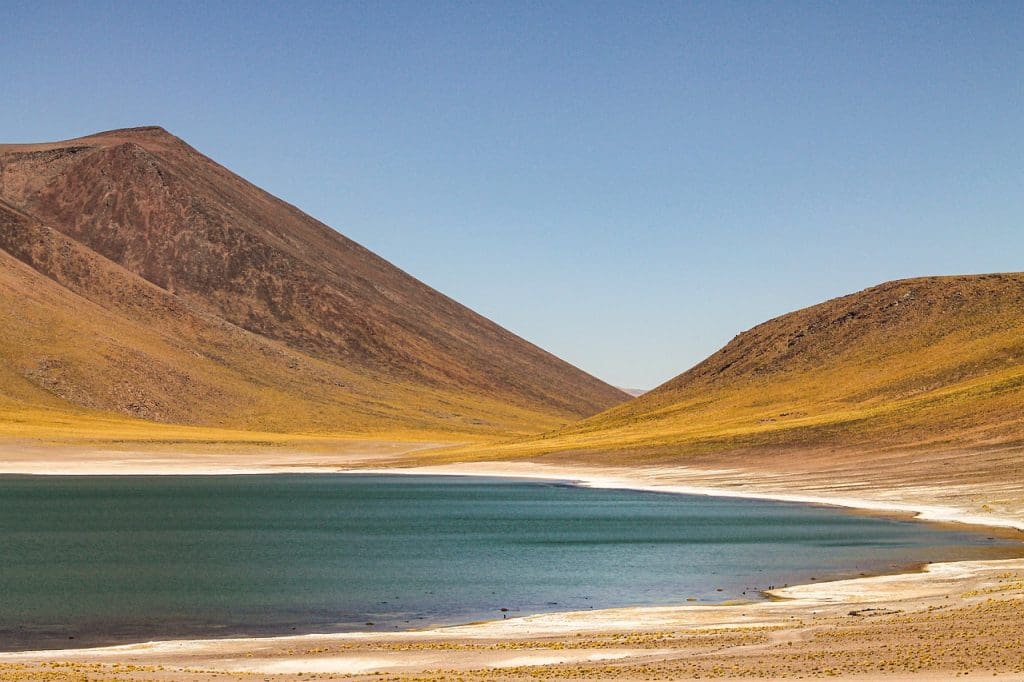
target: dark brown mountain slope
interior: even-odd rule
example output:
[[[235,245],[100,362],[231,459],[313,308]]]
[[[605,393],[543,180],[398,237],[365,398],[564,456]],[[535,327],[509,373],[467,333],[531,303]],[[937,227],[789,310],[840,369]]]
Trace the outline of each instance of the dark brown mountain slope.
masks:
[[[361,431],[399,428],[490,432],[535,430],[590,414],[624,400],[626,395],[552,356],[426,286],[336,232],[232,174],[158,127],[116,131],[59,143],[0,146],[0,246],[8,256],[0,264],[23,287],[41,292],[35,300],[13,300],[26,295],[12,283],[0,304],[7,327],[5,371],[75,407],[116,411],[162,421],[278,430]],[[31,404],[29,393],[2,382],[0,392]],[[54,339],[58,318],[68,331]],[[34,275],[16,267],[13,258],[32,268]]]

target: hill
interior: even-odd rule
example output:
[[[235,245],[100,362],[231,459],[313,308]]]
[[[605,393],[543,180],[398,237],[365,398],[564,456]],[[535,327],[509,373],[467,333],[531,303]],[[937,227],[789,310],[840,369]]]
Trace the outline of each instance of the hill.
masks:
[[[0,431],[30,436],[55,424],[132,424],[139,420],[206,428],[289,433],[403,433],[515,434],[555,427],[615,405],[627,396],[444,296],[335,231],[220,166],[160,127],[116,130],[64,142],[0,146]]]
[[[700,364],[644,395],[597,415],[539,437],[510,443],[479,455],[487,458],[548,455],[562,459],[598,460],[617,463],[689,462],[751,464],[755,458],[797,452],[830,456],[843,450],[864,453],[958,451],[1021,447],[1024,436],[1024,273],[967,276],[929,277],[890,282],[775,318],[743,333]]]

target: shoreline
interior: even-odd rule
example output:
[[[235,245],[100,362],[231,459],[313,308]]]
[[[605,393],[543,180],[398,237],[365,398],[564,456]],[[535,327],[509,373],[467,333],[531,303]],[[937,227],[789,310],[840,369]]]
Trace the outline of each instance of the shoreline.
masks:
[[[985,593],[999,577],[1024,571],[1024,546],[1020,558],[930,563],[915,571],[810,583],[767,591],[768,600],[738,605],[687,604],[541,613],[513,618],[389,633],[357,632],[165,640],[74,649],[55,649],[0,653],[0,664],[45,664],[57,661],[102,663],[130,661],[134,665],[165,665],[241,674],[294,674],[303,671],[353,675],[383,671],[430,671],[442,661],[435,654],[414,656],[406,650],[442,642],[470,643],[515,638],[540,646],[540,650],[510,658],[506,655],[468,656],[466,665],[494,669],[547,665],[590,665],[600,661],[625,660],[651,655],[649,649],[590,652],[587,656],[554,654],[544,643],[551,638],[591,637],[611,632],[638,635],[670,628],[693,632],[769,631],[806,620],[858,612],[899,613],[892,604],[938,609],[954,595]],[[901,499],[812,494],[750,487],[751,480],[724,486],[695,484],[701,475],[742,476],[741,470],[701,470],[678,467],[626,468],[554,465],[528,462],[489,462],[393,468],[373,457],[354,458],[346,462],[269,466],[172,466],[134,461],[134,466],[78,463],[73,469],[9,473],[33,475],[206,475],[312,473],[475,476],[565,482],[585,487],[626,489],[649,492],[769,500],[836,507],[893,517],[912,518],[927,522],[984,528],[1024,541],[1024,518],[1019,515],[979,514],[962,506]],[[295,656],[295,647],[304,647],[315,655]],[[389,650],[369,656],[357,652],[382,648]]]
[[[586,611],[553,612],[507,619],[390,633],[359,632],[306,634],[266,637],[235,637],[183,640],[159,640],[76,649],[54,649],[0,653],[0,664],[67,664],[177,667],[185,671],[218,674],[297,674],[313,672],[352,675],[431,670],[437,655],[410,655],[406,652],[437,646],[448,655],[453,648],[471,651],[497,641],[536,644],[539,650],[516,646],[513,658],[499,646],[489,648],[497,653],[481,661],[477,655],[471,663],[491,670],[529,666],[589,663],[650,655],[649,649],[590,652],[585,656],[559,654],[562,646],[549,646],[552,639],[561,644],[569,637],[598,637],[619,633],[638,636],[676,629],[706,635],[770,631],[809,620],[870,612],[903,613],[906,605],[915,604],[928,610],[939,609],[952,592],[975,591],[982,595],[992,588],[984,585],[1002,581],[1012,573],[1015,579],[1024,578],[1024,558],[1014,559],[952,562],[926,564],[921,571],[790,586],[770,591],[778,599],[739,605],[680,605],[649,607],[626,607]],[[361,654],[367,649],[378,653],[370,659]]]
[[[613,467],[565,467],[543,464],[519,462],[482,462],[476,463],[440,465],[417,467],[353,468],[335,473],[472,476],[568,482],[578,486],[599,489],[617,489],[659,493],[786,502],[859,510],[891,517],[901,517],[931,523],[964,525],[984,528],[1020,531],[1020,535],[1010,536],[1024,541],[1024,515],[1017,517],[976,514],[953,506],[924,504],[909,502],[890,502],[843,496],[829,496],[779,492],[763,492],[665,482],[660,482],[655,478],[638,475],[645,468],[637,468],[628,473],[621,467],[622,473],[612,473]],[[660,473],[667,469],[682,469],[677,467],[651,469]]]
[[[585,610],[528,610],[499,620],[481,612],[476,619],[448,619],[392,630],[350,628],[331,630],[329,625],[308,625],[290,626],[254,631],[241,627],[222,628],[222,633],[202,632],[167,634],[158,632],[140,636],[94,637],[92,643],[81,643],[81,635],[73,646],[32,646],[28,648],[0,649],[0,657],[6,654],[92,651],[137,645],[149,642],[186,642],[242,640],[277,640],[285,638],[354,635],[385,636],[422,632],[443,632],[455,628],[464,628],[494,621],[543,616],[576,615],[598,611],[635,610],[686,607],[754,606],[763,602],[793,598],[779,592],[791,585],[784,583],[782,587],[757,589],[755,597],[727,596],[720,599],[694,598],[683,601],[681,597],[652,602],[589,608]],[[550,477],[546,474],[456,472],[404,467],[334,471],[305,469],[268,472],[262,469],[247,471],[232,469],[230,474],[203,472],[196,476],[280,476],[303,475],[373,476],[384,475],[493,479],[531,483],[550,483],[565,487],[631,491],[664,495],[694,496],[693,492],[676,490],[666,491],[653,486],[619,485],[618,479],[567,477]],[[1024,538],[1016,534],[1005,536],[1021,544],[1005,543],[1000,545],[1005,551],[992,548],[989,553],[1002,556],[977,557],[943,560],[920,560],[873,570],[842,569],[818,574],[821,578],[810,578],[817,585],[884,576],[923,573],[932,564],[949,564],[1024,559]],[[977,534],[994,528],[926,520],[927,524]],[[866,516],[910,522],[918,519],[913,514],[886,511]],[[803,507],[815,506],[851,513],[862,511],[841,506],[787,500],[782,503]],[[730,499],[752,499],[781,502],[768,496],[718,495],[714,492],[702,492],[698,495]],[[57,476],[87,478],[109,474],[55,474],[51,472],[38,477]],[[138,476],[175,477],[179,473],[147,474],[121,474],[125,478]],[[37,475],[0,473],[0,477],[33,478]],[[812,585],[798,580],[792,586]],[[995,527],[993,535],[1002,535],[1000,527]]]
[[[836,507],[936,523],[952,523],[996,529],[1018,530],[1024,541],[1024,510],[1016,514],[978,513],[953,505],[932,504],[915,501],[896,501],[844,495],[815,494],[770,490],[771,484],[755,480],[723,485],[697,485],[683,481],[710,475],[725,476],[747,474],[743,470],[693,468],[684,466],[626,467],[579,465],[556,465],[532,462],[498,461],[416,466],[372,466],[380,460],[411,451],[399,450],[392,453],[345,453],[338,462],[310,453],[288,463],[246,462],[244,457],[234,457],[230,463],[211,464],[177,460],[173,457],[90,460],[59,463],[47,460],[12,462],[4,460],[0,450],[0,476],[208,476],[298,474],[364,474],[473,476],[566,482],[583,487],[631,490],[647,492],[775,501]]]

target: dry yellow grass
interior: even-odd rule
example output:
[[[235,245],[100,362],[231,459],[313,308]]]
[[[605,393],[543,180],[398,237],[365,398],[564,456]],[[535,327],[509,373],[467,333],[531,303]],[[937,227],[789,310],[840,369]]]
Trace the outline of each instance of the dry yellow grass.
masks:
[[[206,446],[301,447],[305,449],[337,445],[355,441],[371,441],[417,443],[433,443],[449,441],[458,438],[465,442],[483,440],[484,436],[423,429],[368,430],[357,433],[319,433],[258,431],[158,423],[125,417],[121,415],[36,409],[4,409],[0,406],[0,438],[24,442],[89,446]]]
[[[14,305],[31,305],[28,296],[0,296],[11,323],[0,329],[4,358],[0,379],[7,397],[0,400],[0,435],[62,439],[162,441],[288,442],[300,437],[352,437],[460,442],[473,445],[437,450],[424,457],[430,461],[533,458],[543,456],[622,463],[663,462],[771,450],[947,450],[1024,444],[1024,334],[1024,274],[931,278],[890,283],[772,320],[743,334],[700,365],[646,395],[595,416],[563,427],[564,418],[466,394],[415,386],[366,384],[373,380],[253,335],[190,335],[185,344],[144,325],[131,326],[86,301],[49,305],[53,319],[24,315]],[[162,367],[188,366],[203,379],[179,385],[166,381],[166,403],[174,403],[176,391],[217,391],[203,426],[175,427],[74,408],[24,379],[25,367],[39,358],[39,347],[67,360],[68,371],[100,373],[87,380],[116,390],[119,373],[136,361],[133,374],[166,374]],[[30,269],[2,272],[0,287],[16,288],[9,280],[17,274],[25,280],[17,290],[38,298],[49,294]],[[271,357],[259,366],[263,376],[252,376],[253,357]],[[347,386],[343,395],[329,389],[333,382]],[[93,347],[82,347],[79,338],[93,338]]]
[[[173,305],[147,305],[145,318],[132,319],[62,287],[0,251],[0,419],[0,436],[69,442],[102,440],[265,441],[295,440],[296,436],[356,436],[466,441],[496,432],[521,433],[565,422],[564,417],[464,392],[395,381],[385,383],[378,377],[312,357],[281,344]],[[128,415],[103,408],[119,405]]]
[[[890,283],[777,318],[744,333],[702,363],[648,394],[595,416],[536,437],[509,441],[486,449],[452,449],[437,455],[447,460],[533,457],[563,453],[565,457],[632,463],[653,462],[768,449],[809,450],[856,448],[865,452],[892,449],[953,449],[1021,445],[1024,435],[1024,274],[920,278]]]
[[[70,680],[75,679],[211,680],[216,679],[338,679],[403,681],[564,680],[788,679],[809,678],[946,680],[965,675],[1016,680],[1024,673],[1024,593],[1019,572],[992,566],[966,579],[975,589],[963,593],[952,583],[944,589],[874,595],[870,591],[831,603],[786,601],[704,609],[700,614],[679,612],[679,621],[629,629],[614,626],[560,634],[492,633],[440,630],[424,633],[353,637],[327,635],[297,638],[185,642],[174,648],[142,646],[133,650],[86,652],[66,651],[0,658],[0,679]]]

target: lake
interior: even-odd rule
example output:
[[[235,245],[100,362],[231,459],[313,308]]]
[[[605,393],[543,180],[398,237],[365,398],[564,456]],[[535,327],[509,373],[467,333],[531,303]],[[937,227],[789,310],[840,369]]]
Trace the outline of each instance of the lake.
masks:
[[[916,522],[867,517],[829,508],[775,502],[583,488],[557,483],[469,477],[322,474],[312,475],[54,477],[0,476],[0,650],[65,647],[154,639],[360,630],[387,631],[563,610],[763,598],[759,591],[772,586],[905,570],[928,561],[1019,556],[1019,544]]]

